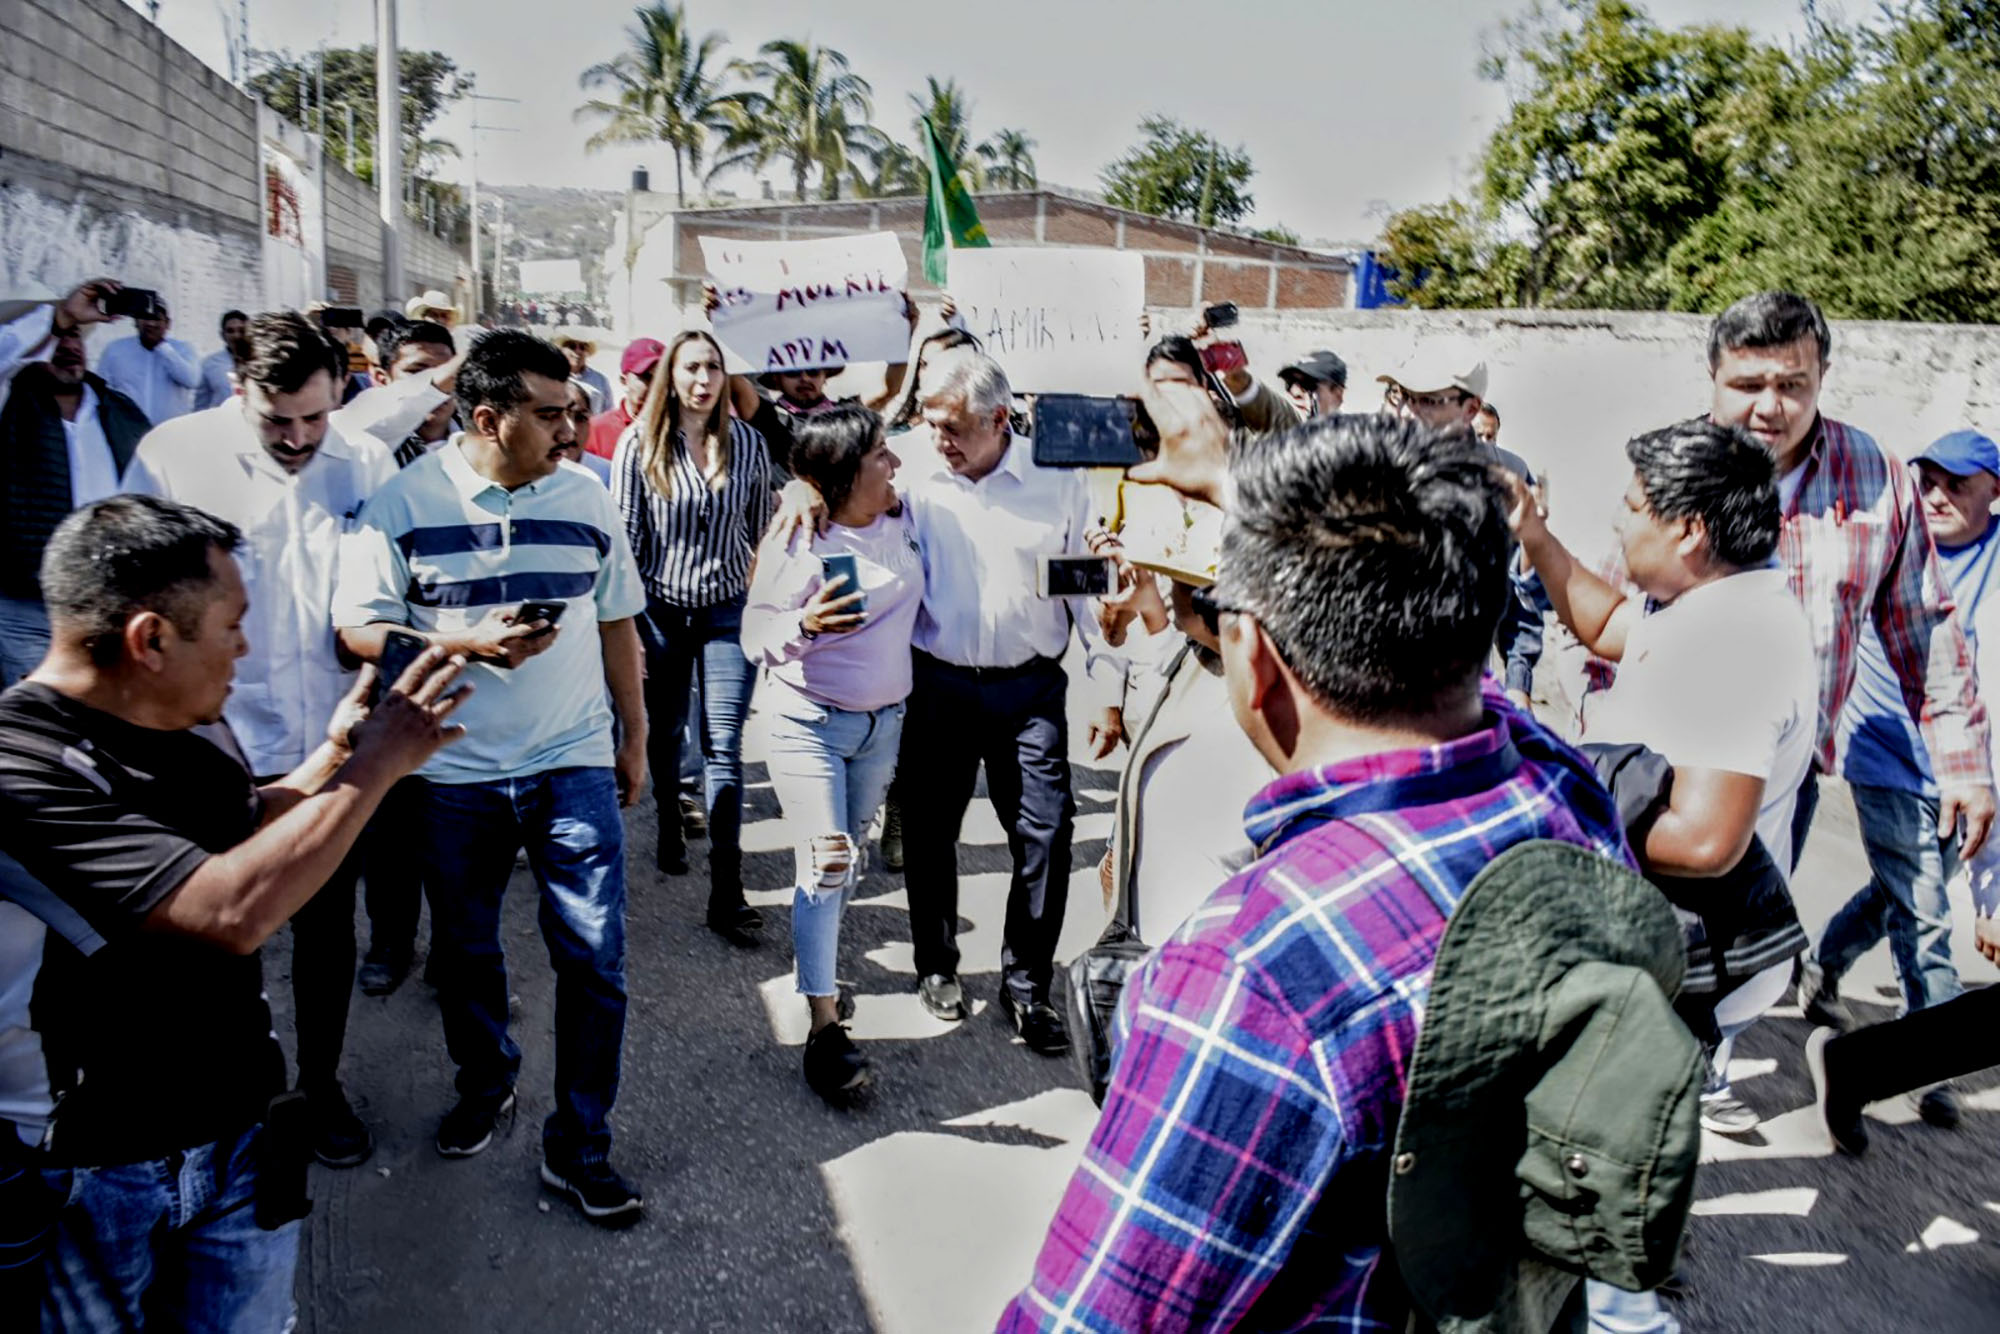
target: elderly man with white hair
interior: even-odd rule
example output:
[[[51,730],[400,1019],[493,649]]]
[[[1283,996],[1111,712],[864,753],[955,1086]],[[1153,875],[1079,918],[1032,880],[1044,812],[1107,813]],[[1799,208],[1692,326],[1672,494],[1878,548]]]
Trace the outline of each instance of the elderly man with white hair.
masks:
[[[937,447],[900,449],[908,470],[904,493],[925,568],[925,588],[913,635],[914,671],[897,771],[906,829],[905,873],[920,1001],[938,1019],[959,1020],[968,1013],[959,973],[957,842],[981,764],[1014,860],[1002,937],[999,1004],[1028,1048],[1049,1056],[1068,1051],[1067,1026],[1049,1000],[1055,951],[1066,908],[1075,804],[1068,754],[1067,679],[1061,663],[1073,629],[1086,647],[1091,750],[1107,756],[1122,734],[1123,662],[1106,648],[1083,599],[1047,599],[1037,593],[1040,556],[1089,554],[1090,499],[1081,473],[1037,466],[1029,442],[1010,431],[1011,388],[999,363],[967,348],[938,355],[926,368],[922,419]],[[794,482],[777,526],[806,522],[813,496],[804,482]]]

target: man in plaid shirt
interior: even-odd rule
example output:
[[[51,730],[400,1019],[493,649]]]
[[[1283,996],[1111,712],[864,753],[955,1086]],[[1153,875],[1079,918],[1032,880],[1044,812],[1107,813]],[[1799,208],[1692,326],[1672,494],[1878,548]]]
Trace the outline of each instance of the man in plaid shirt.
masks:
[[[1437,439],[1418,424],[1364,416],[1325,419],[1236,453],[1224,499],[1220,426],[1198,387],[1167,384],[1148,389],[1148,406],[1164,438],[1159,478],[1230,509],[1216,600],[1231,704],[1248,737],[1282,776],[1251,801],[1244,822],[1261,858],[1225,884],[1131,977],[1120,1010],[1118,1052],[1102,1116],[1053,1222],[1030,1284],[1001,1317],[1002,1331],[1339,1327],[1402,1330],[1410,1307],[1388,1251],[1385,1184],[1436,948],[1459,898],[1490,859],[1524,839],[1560,839],[1629,862],[1618,814],[1584,762],[1481,679],[1495,626],[1508,600],[1508,533],[1489,455],[1469,437]]]
[[[1817,775],[1833,771],[1836,730],[1853,685],[1864,617],[1873,622],[1934,764],[1940,794],[1937,828],[1941,838],[1962,830],[1961,858],[1969,859],[1984,842],[1995,815],[1987,713],[1976,691],[1971,656],[1908,469],[1857,428],[1821,416],[1818,403],[1831,348],[1831,331],[1816,304],[1790,292],[1766,292],[1740,300],[1716,319],[1709,338],[1713,422],[1746,428],[1766,444],[1777,460],[1783,528],[1777,557],[1808,616],[1820,669],[1821,705],[1816,763],[1801,790],[1794,817],[1793,860],[1802,853],[1817,799]],[[1592,661],[1586,673],[1587,692],[1609,686],[1610,665]],[[1614,561],[1602,572],[1616,584],[1626,582],[1622,561]]]

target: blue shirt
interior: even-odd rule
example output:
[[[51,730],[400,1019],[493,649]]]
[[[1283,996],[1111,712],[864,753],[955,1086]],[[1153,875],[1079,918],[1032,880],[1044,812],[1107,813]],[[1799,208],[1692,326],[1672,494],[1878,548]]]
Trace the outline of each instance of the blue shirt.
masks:
[[[1842,719],[1842,776],[1851,783],[1883,787],[1936,799],[1939,794],[1927,749],[1873,623],[1867,623],[1859,645],[1855,683]],[[1976,633],[1977,611],[2000,579],[2000,523],[1995,523],[1978,540],[1961,547],[1936,549],[1976,664],[1980,649]]]
[[[598,624],[635,617],[646,606],[644,589],[610,494],[587,470],[565,462],[550,476],[510,491],[479,474],[463,454],[461,435],[404,468],[375,493],[361,511],[358,529],[344,541],[332,619],[336,627],[355,628],[380,621],[427,631],[462,631],[496,608],[511,608],[528,599],[569,603],[554,645],[511,670],[480,662],[468,663],[462,678],[476,689],[452,717],[467,734],[439,751],[420,773],[434,782],[458,783],[495,781],[563,768],[612,766],[614,751]]]

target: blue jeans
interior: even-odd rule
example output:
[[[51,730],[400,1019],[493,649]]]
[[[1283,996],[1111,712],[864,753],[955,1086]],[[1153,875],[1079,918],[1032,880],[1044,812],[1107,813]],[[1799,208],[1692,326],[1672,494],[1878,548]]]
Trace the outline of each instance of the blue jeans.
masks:
[[[768,764],[774,790],[784,810],[786,826],[798,846],[792,925],[799,993],[810,997],[837,995],[836,970],[840,921],[859,877],[867,825],[884,798],[896,766],[905,708],[902,701],[871,712],[854,712],[819,704],[782,685],[775,687]],[[812,840],[826,835],[846,835],[850,841],[845,872],[821,873],[816,866]]]
[[[1886,936],[1909,1009],[1915,1011],[1951,1000],[1963,990],[1950,955],[1950,913],[1946,889],[1958,866],[1957,840],[1938,836],[1939,800],[1887,787],[1855,784],[1851,789],[1872,877],[1829,922],[1817,954],[1829,983],[1838,979],[1864,954]]]
[[[508,1033],[508,986],[500,935],[501,905],[517,851],[524,847],[541,891],[539,923],[556,978],[555,1109],[544,1125],[544,1154],[558,1166],[606,1159],[610,1144],[609,1115],[616,1095],[627,1003],[624,974],[626,893],[622,823],[614,774],[610,768],[568,768],[486,783],[426,783],[424,885],[432,905],[432,951],[448,1050],[457,1067],[460,1097],[499,1100],[515,1085],[522,1053]]]
[[[1585,1279],[1585,1287],[1590,1329],[1596,1334],[1679,1334],[1681,1327],[1676,1319],[1665,1310],[1657,1293],[1652,1291],[1634,1293],[1594,1280]]]
[[[266,1232],[255,1223],[255,1154],[259,1130],[163,1158],[116,1166],[44,1169],[44,1181],[64,1200],[49,1257],[41,1328],[51,1334],[119,1334],[144,1327],[214,1334],[277,1334],[291,1317],[300,1231],[298,1220]]]
[[[646,651],[645,699],[648,716],[649,767],[654,775],[661,847],[680,846],[682,838],[676,801],[665,777],[681,773],[682,742],[689,715],[691,681],[698,676],[703,714],[702,735],[710,841],[711,909],[741,902],[742,736],[756,677],[740,645],[743,598],[704,608],[683,608],[652,600],[639,624]]]
[[[25,677],[39,665],[50,645],[50,630],[45,607],[40,601],[0,596],[0,689],[13,685]]]

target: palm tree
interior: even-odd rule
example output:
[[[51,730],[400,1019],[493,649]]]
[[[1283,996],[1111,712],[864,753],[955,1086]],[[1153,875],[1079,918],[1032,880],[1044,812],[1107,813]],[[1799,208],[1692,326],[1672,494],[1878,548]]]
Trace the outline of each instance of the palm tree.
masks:
[[[677,201],[685,206],[685,172],[700,172],[709,132],[724,133],[729,125],[717,77],[709,69],[726,38],[714,30],[695,40],[687,23],[685,3],[672,7],[662,0],[634,11],[638,23],[626,31],[630,48],[612,60],[592,66],[579,77],[585,91],[603,90],[614,96],[594,98],[576,110],[576,119],[604,121],[586,143],[588,152],[623,143],[665,143],[673,150]]]
[[[1004,180],[1009,189],[1033,188],[1037,182],[1033,153],[1036,142],[1019,129],[1004,129],[997,132],[978,147],[977,154],[993,166],[987,174],[989,180],[997,183]]]
[[[807,182],[815,168],[820,172],[822,197],[836,200],[853,162],[877,155],[882,137],[868,122],[872,114],[872,87],[852,70],[841,51],[783,38],[764,45],[756,62],[737,61],[730,68],[753,86],[720,99],[729,129],[709,178],[736,166],[759,170],[778,159],[790,164],[798,201],[807,198]]]
[[[947,159],[958,167],[968,189],[978,189],[983,183],[983,171],[973,152],[970,127],[971,109],[970,100],[954,79],[947,79],[941,86],[935,76],[927,76],[927,96],[912,93],[909,101],[918,114],[911,124],[920,150],[916,153],[920,163],[919,190],[928,188],[929,164],[921,150],[923,139],[921,123],[928,120]]]

